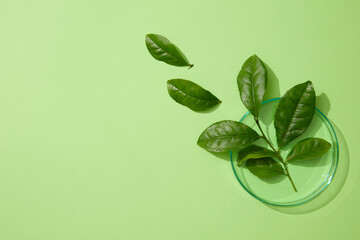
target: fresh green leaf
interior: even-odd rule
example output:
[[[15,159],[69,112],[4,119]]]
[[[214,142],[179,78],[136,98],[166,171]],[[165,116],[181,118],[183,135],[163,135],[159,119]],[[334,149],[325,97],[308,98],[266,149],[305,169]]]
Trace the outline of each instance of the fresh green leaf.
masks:
[[[208,127],[200,136],[197,142],[199,146],[209,151],[214,152],[226,152],[234,150],[239,150],[255,141],[260,138],[256,131],[244,124],[239,122],[235,121],[226,120],[215,123]]]
[[[169,94],[174,100],[180,104],[185,106],[195,111],[201,111],[206,110],[222,102],[210,92],[206,90],[200,86],[188,80],[180,79],[171,79],[173,80],[168,80],[167,85],[168,90]]]
[[[147,34],[145,40],[147,48],[151,55],[156,59],[160,61],[162,61],[168,64],[176,66],[188,66],[191,68],[193,65],[189,63],[188,59],[186,57],[179,48],[163,36],[156,34]]]
[[[285,173],[281,165],[270,157],[269,157],[264,158],[252,159],[247,160],[246,165],[250,172],[257,176],[257,177],[266,179],[274,177],[280,175],[284,175]]]
[[[307,128],[311,122],[315,111],[315,93],[314,88],[312,82],[308,81],[307,82],[297,85],[287,91],[280,101],[275,113],[274,124],[276,131],[277,142],[279,149],[285,146],[294,139],[302,134]]]
[[[238,156],[238,166],[242,165],[241,164],[249,159],[255,159],[269,157],[275,157],[277,156],[276,153],[266,148],[255,145],[251,145],[249,146],[244,148],[239,151]]]
[[[318,158],[324,155],[331,148],[331,144],[325,140],[320,138],[307,138],[295,144],[291,150],[287,157],[286,162],[290,161],[301,160],[306,160],[311,159]]]
[[[245,106],[255,118],[258,118],[261,105],[264,96],[267,83],[267,71],[265,65],[257,55],[253,55],[245,61],[240,72],[239,73],[237,79],[238,87],[240,92],[240,96],[242,101]]]

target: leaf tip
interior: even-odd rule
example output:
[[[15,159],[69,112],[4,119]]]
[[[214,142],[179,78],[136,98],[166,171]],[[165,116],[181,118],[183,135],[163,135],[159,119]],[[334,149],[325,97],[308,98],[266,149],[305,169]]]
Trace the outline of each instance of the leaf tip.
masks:
[[[204,145],[202,143],[201,139],[201,135],[200,135],[197,141],[197,145],[202,148],[205,149]]]
[[[262,62],[262,61],[260,57],[256,54],[252,55],[251,58],[255,59],[260,60],[261,64]]]
[[[314,87],[313,83],[311,83],[313,82],[309,80],[304,83],[307,87],[310,87],[310,89],[313,89]]]
[[[147,41],[151,39],[151,36],[155,35],[151,33],[147,33],[149,34],[146,34],[145,39]]]

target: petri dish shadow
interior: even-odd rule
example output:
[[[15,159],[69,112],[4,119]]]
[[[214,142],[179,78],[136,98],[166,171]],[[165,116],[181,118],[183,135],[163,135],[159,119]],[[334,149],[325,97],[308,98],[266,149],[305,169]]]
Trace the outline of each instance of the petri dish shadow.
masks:
[[[337,126],[331,121],[331,123],[336,133],[338,138],[339,148],[339,159],[337,168],[335,173],[331,182],[327,188],[319,195],[314,199],[304,204],[296,206],[276,206],[264,203],[263,204],[276,211],[287,214],[304,214],[313,212],[325,206],[329,203],[339,194],[345,183],[349,172],[350,156],[347,144],[343,134]]]

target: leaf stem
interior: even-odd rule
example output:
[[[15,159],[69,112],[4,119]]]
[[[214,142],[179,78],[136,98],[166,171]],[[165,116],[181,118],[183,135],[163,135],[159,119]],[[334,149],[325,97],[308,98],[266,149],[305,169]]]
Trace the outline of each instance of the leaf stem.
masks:
[[[262,135],[262,139],[263,137],[264,139],[269,145],[273,150],[274,152],[278,152],[273,146],[269,140],[268,140],[261,127],[259,123],[259,120],[258,119],[254,117],[254,119]]]
[[[291,177],[287,166],[286,163],[283,162],[283,164],[286,170],[287,174],[286,174],[288,177],[295,191],[296,193],[297,191],[296,187]]]
[[[293,187],[295,192],[297,192],[296,186],[295,185],[290,175],[287,165],[284,161],[280,153],[281,150],[276,150],[272,144],[268,139],[264,133],[260,125],[258,118],[254,117],[255,122],[259,129],[262,135],[261,137],[264,139],[273,150],[276,154],[278,159],[279,159],[282,164],[285,171],[285,173],[289,179]]]

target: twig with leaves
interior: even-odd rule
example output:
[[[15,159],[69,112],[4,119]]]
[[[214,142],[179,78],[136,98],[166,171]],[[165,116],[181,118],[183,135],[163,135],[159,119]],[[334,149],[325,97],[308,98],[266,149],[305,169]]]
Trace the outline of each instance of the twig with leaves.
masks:
[[[238,151],[237,163],[239,167],[243,164],[255,175],[261,179],[266,179],[281,175],[286,175],[295,191],[298,191],[288,169],[288,163],[299,160],[307,160],[321,157],[331,148],[331,144],[320,138],[308,138],[298,142],[294,145],[285,159],[281,155],[283,148],[304,133],[310,124],[314,116],[316,95],[312,82],[308,81],[297,85],[287,91],[281,99],[275,113],[274,120],[274,126],[276,131],[277,147],[272,143],[264,133],[260,123],[259,115],[267,85],[267,70],[261,59],[254,54],[245,61],[237,77],[237,82],[241,100],[252,115],[261,134],[245,124],[237,121],[226,120],[215,123],[205,129],[198,139],[197,144],[201,147],[211,152],[221,152]],[[217,97],[197,84],[188,80],[180,79],[172,79],[167,82],[169,95],[177,102],[195,111],[203,111],[213,107],[221,102]],[[146,37],[146,45],[151,55],[156,59],[171,65],[183,67],[193,67],[179,48],[163,36],[149,33]],[[265,140],[270,149],[252,144],[259,139]]]

